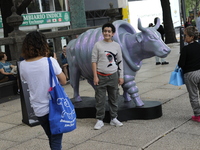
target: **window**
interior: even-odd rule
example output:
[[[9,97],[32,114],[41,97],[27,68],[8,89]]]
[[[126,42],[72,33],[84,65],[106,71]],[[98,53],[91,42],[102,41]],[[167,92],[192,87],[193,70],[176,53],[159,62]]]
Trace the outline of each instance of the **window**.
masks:
[[[32,0],[30,4],[27,9],[27,13],[32,13],[45,12],[60,11],[66,11],[67,0]]]
[[[30,4],[27,9],[28,10],[28,14],[29,13],[41,12],[40,9],[39,4],[39,0],[32,0]]]
[[[54,11],[53,0],[40,0],[42,1],[41,5],[42,3],[42,10],[43,12]]]
[[[65,11],[66,9],[65,4],[65,0],[54,0],[55,6],[55,11]]]

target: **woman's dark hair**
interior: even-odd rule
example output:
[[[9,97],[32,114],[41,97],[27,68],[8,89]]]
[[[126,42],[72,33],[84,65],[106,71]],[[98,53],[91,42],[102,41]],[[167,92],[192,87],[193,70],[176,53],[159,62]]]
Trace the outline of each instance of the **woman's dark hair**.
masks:
[[[192,37],[193,35],[194,39],[193,38],[194,41],[198,39],[199,34],[197,28],[193,26],[189,26],[184,29],[184,30],[187,34],[188,36]]]
[[[113,33],[115,33],[116,30],[114,25],[111,23],[107,23],[103,25],[102,28],[102,33],[105,27],[110,27],[111,28]]]
[[[46,39],[45,35],[40,32],[36,31],[35,31],[28,33],[25,38],[23,42],[22,49],[22,56],[25,60],[26,59],[34,58],[38,56],[48,57],[50,52],[48,44],[46,40]]]
[[[4,54],[4,52],[0,52],[0,59],[1,61],[4,57],[5,52]]]

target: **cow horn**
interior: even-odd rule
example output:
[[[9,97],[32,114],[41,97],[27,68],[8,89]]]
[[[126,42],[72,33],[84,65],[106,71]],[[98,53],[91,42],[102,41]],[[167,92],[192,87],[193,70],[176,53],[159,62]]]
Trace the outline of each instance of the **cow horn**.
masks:
[[[157,21],[155,26],[153,27],[157,30],[159,28],[160,24],[160,20],[161,19],[157,18]]]
[[[140,18],[138,18],[138,29],[141,31],[145,31],[147,30],[143,27],[142,27]]]
[[[146,29],[142,27],[141,21],[139,17],[138,19],[138,29],[141,31],[146,31]]]

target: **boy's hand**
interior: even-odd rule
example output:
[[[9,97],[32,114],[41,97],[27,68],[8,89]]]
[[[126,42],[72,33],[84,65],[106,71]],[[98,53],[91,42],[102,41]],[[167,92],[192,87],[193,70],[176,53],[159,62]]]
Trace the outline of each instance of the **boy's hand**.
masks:
[[[124,83],[124,79],[123,78],[119,78],[118,80],[118,84],[121,85]]]
[[[99,79],[98,77],[94,77],[94,85],[98,85]]]

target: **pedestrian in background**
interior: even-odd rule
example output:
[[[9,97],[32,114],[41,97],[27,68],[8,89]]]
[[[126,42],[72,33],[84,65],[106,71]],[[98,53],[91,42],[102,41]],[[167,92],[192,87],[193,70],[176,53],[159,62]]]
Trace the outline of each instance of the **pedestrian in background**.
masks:
[[[60,57],[62,65],[62,69],[65,75],[67,80],[69,80],[68,72],[69,74],[68,69],[68,63],[66,55],[66,46],[67,45],[63,46],[62,53],[61,52]]]
[[[190,101],[194,114],[194,116],[192,116],[192,120],[195,121],[200,122],[200,106],[199,102],[200,82],[200,44],[196,41],[198,37],[198,31],[195,26],[190,26],[184,29],[184,31],[185,42],[189,43],[187,44],[189,45],[184,46],[181,51],[179,60],[178,62],[178,66],[182,68],[184,75],[184,80],[189,96]]]
[[[153,23],[149,23],[148,27],[153,27],[154,26]]]
[[[163,58],[162,58],[155,56],[156,64],[157,65],[161,65],[159,64],[166,65],[170,63],[168,62]],[[164,43],[164,33],[165,35],[164,27],[160,24],[159,28],[157,30],[161,35],[161,37]],[[158,24],[157,23],[158,18],[157,16],[154,20],[154,25]]]
[[[0,73],[4,75],[8,76],[9,80],[17,80],[17,75],[16,77],[17,71],[17,67],[16,65],[12,65],[11,63],[7,61],[7,57],[6,53],[2,52],[0,52]]]
[[[184,25],[185,28],[189,27],[187,26],[192,26],[192,20],[189,16],[188,18],[187,16],[186,21]]]
[[[7,57],[6,53],[2,52],[0,52],[0,74],[5,77],[7,77],[9,81],[14,80],[18,81],[17,82],[17,85],[18,89],[17,94],[20,94],[20,90],[18,77],[17,72],[17,67],[16,65],[12,65],[11,63],[7,61]],[[5,81],[7,81],[6,79]]]

